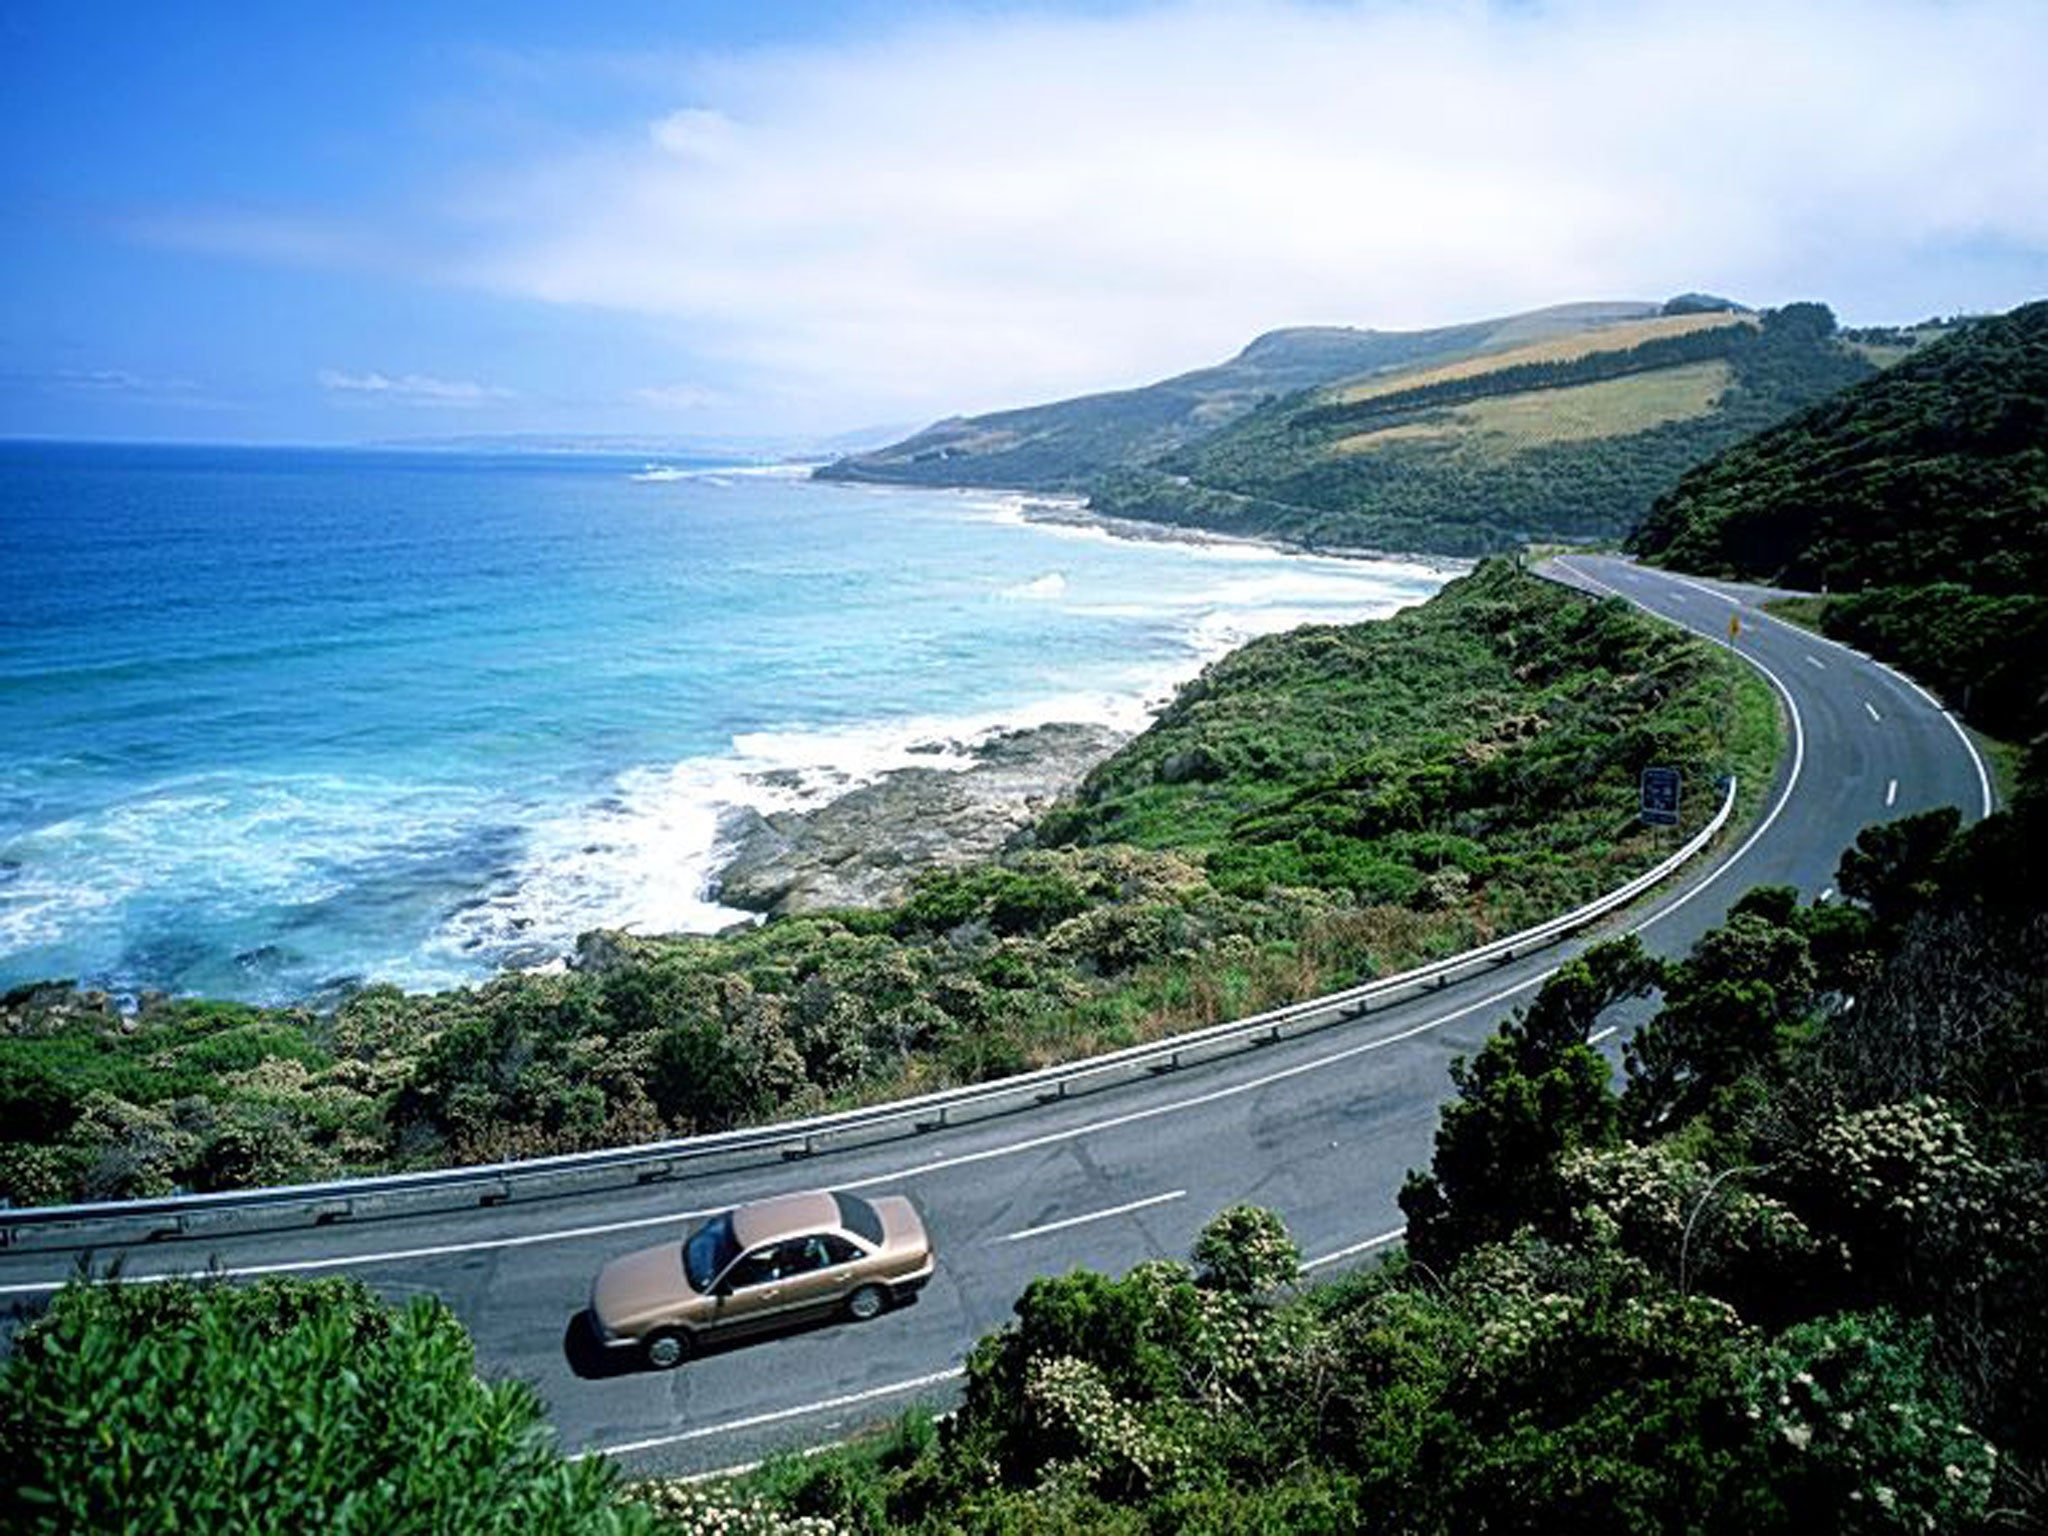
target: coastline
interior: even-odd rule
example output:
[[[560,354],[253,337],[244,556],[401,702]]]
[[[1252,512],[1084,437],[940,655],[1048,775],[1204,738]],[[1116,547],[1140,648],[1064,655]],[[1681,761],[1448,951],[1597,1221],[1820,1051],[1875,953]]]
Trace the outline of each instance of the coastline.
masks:
[[[702,902],[759,919],[839,908],[877,908],[902,900],[919,874],[994,858],[1016,844],[1042,814],[1145,728],[1194,672],[1178,669],[1146,693],[1141,722],[1129,727],[1070,719],[992,724],[966,736],[913,743],[904,750],[932,761],[884,769],[820,800],[814,793],[800,806],[765,810],[755,805],[725,805]],[[1034,527],[1066,529],[1133,543],[1165,544],[1424,569],[1448,581],[1470,570],[1476,562],[1435,555],[1313,548],[1287,539],[1228,534],[1094,513],[1083,496],[1017,489],[952,487],[957,496],[993,498]],[[767,790],[796,787],[794,778],[772,771],[753,780]],[[863,488],[887,493],[901,488],[877,483]]]
[[[397,509],[487,495],[494,520],[449,517],[431,528],[449,580],[375,589],[391,633],[336,613],[329,582],[272,583],[256,561],[207,608],[214,686],[198,710],[182,707],[186,656],[170,647],[104,696],[135,727],[110,735],[55,683],[126,640],[126,630],[58,621],[95,610],[91,582],[52,582],[49,709],[20,717],[37,794],[0,833],[0,932],[9,985],[65,976],[131,1000],[153,991],[268,1006],[324,1005],[355,989],[388,984],[423,995],[485,986],[511,973],[562,964],[584,931],[713,934],[781,901],[706,902],[756,823],[787,812],[807,843],[872,812],[876,844],[920,843],[919,866],[991,855],[1151,719],[1189,677],[1254,636],[1310,623],[1349,623],[1424,599],[1442,582],[1427,566],[1342,564],[1295,547],[1099,517],[1074,498],[982,489],[809,485],[805,466],[719,467],[576,461],[572,520],[557,464],[433,465],[386,456],[304,466],[315,498],[353,508],[373,491],[377,515],[332,519],[320,561],[345,570],[401,524]],[[234,454],[223,460],[115,462],[107,484],[150,506],[197,479],[255,549],[274,533]],[[505,583],[529,564],[535,536],[548,536],[567,620],[535,636]],[[1003,788],[982,790],[974,748],[1059,723],[1073,730],[1050,762],[1002,764]],[[52,515],[40,545],[54,570],[95,570],[60,553],[104,554],[102,521]],[[308,670],[356,701],[346,735],[296,705]],[[65,799],[67,754],[87,734],[116,769]],[[281,656],[269,643],[279,613],[328,637],[316,652]],[[170,525],[193,559],[211,554],[209,527]],[[758,615],[740,600],[771,575],[777,600]],[[484,628],[459,616],[457,597],[494,616]],[[60,490],[77,471],[60,463],[47,472]]]
[[[1059,721],[1031,727],[993,729],[975,740],[928,743],[927,751],[943,765],[894,768],[811,809],[761,812],[745,808],[728,814],[721,838],[724,852],[705,894],[708,900],[771,917],[846,907],[880,907],[903,900],[919,873],[991,859],[1015,843],[1043,813],[1132,737],[1132,733],[1101,724]]]
[[[1023,520],[1036,524],[1098,531],[1109,537],[1144,543],[1168,543],[1202,547],[1241,548],[1285,555],[1424,568],[1450,579],[1474,569],[1476,560],[1419,551],[1391,551],[1358,546],[1315,546],[1284,537],[1225,533],[1178,524],[1156,523],[1092,511],[1085,496],[1017,490],[993,492],[1017,499]],[[979,488],[957,487],[962,494],[971,494]]]

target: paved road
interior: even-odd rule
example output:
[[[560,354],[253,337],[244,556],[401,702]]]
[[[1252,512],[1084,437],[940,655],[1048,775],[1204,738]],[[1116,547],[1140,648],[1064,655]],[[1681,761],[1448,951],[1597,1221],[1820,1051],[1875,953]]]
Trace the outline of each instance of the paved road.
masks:
[[[1356,1263],[1399,1237],[1398,1190],[1407,1169],[1426,1163],[1452,1054],[1469,1052],[1577,946],[1566,945],[1350,1025],[1054,1105],[790,1164],[744,1168],[634,1189],[349,1222],[315,1230],[165,1241],[101,1250],[133,1276],[220,1263],[237,1272],[355,1273],[396,1299],[425,1291],[447,1298],[474,1334],[485,1369],[535,1380],[569,1449],[613,1451],[643,1470],[693,1471],[732,1465],[788,1445],[816,1443],[921,1398],[949,1398],[964,1350],[1003,1321],[1028,1279],[1082,1265],[1115,1272],[1149,1256],[1184,1256],[1204,1220],[1231,1201],[1250,1200],[1281,1211],[1316,1268]],[[1758,590],[1682,580],[1605,558],[1571,557],[1552,568],[1558,578],[1625,597],[1717,640],[1739,616],[1738,647],[1774,679],[1794,724],[1794,748],[1768,798],[1765,822],[1655,901],[1609,923],[1597,938],[1635,930],[1657,951],[1679,954],[1750,885],[1785,882],[1813,895],[1829,889],[1839,851],[1868,823],[1948,803],[1974,818],[1990,808],[1984,770],[1962,732],[1915,686],[1864,659],[1758,613]],[[921,1300],[869,1324],[832,1326],[716,1352],[669,1373],[609,1369],[577,1341],[590,1277],[608,1255],[676,1235],[688,1218],[768,1193],[818,1184],[910,1192],[925,1212],[943,1261]],[[72,1255],[22,1248],[0,1256],[0,1296],[31,1302],[70,1269]]]

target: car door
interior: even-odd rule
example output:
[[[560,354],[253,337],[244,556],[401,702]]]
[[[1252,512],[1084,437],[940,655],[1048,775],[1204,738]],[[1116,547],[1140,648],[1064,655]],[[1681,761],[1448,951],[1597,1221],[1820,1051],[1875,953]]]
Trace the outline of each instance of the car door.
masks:
[[[784,1294],[788,1313],[815,1316],[831,1312],[839,1306],[853,1281],[851,1266],[843,1260],[852,1256],[852,1246],[836,1234],[822,1233],[787,1242],[783,1258]]]
[[[763,1245],[744,1254],[730,1266],[717,1285],[716,1310],[712,1327],[721,1334],[743,1334],[771,1325],[786,1307],[779,1263],[781,1242]]]

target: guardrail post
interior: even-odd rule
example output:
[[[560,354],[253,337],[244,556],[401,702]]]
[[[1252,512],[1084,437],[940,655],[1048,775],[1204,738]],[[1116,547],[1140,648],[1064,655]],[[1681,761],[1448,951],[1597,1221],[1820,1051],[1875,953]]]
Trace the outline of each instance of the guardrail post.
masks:
[[[324,1202],[315,1208],[313,1219],[315,1225],[327,1225],[352,1218],[354,1201],[346,1196],[339,1199]]]
[[[636,1176],[636,1182],[642,1184],[665,1180],[673,1175],[673,1160],[664,1159],[641,1170]]]
[[[1037,1095],[1037,1102],[1046,1103],[1062,1101],[1067,1097],[1067,1079],[1063,1077],[1056,1081],[1050,1092],[1042,1092]]]
[[[510,1179],[499,1177],[493,1186],[483,1191],[479,1197],[479,1205],[484,1206],[494,1206],[507,1203],[511,1197]]]
[[[937,1107],[936,1118],[916,1121],[916,1130],[925,1131],[944,1128],[949,1124],[948,1115],[949,1106],[941,1105]]]

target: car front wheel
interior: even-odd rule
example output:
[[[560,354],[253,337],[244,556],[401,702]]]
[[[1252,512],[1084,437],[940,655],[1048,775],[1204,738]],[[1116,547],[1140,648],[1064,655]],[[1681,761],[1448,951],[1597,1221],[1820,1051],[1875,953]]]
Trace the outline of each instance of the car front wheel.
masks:
[[[886,1308],[887,1296],[879,1287],[864,1284],[850,1295],[846,1304],[847,1315],[854,1320],[865,1322],[877,1317]]]
[[[678,1366],[689,1356],[691,1349],[688,1335],[678,1330],[665,1330],[650,1335],[645,1344],[645,1356],[648,1364],[655,1369],[666,1370]]]

